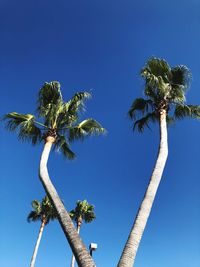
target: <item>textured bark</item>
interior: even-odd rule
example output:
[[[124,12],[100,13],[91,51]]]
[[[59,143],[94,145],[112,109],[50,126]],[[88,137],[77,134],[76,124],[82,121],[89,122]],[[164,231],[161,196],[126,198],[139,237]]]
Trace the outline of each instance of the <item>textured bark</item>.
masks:
[[[167,132],[166,117],[166,112],[164,109],[160,114],[160,142],[157,160],[149,183],[144,197],[131,230],[128,239],[126,243],[117,267],[131,267],[133,266],[137,251],[150,213],[153,203],[162,175],[166,162],[168,154]]]
[[[95,264],[93,260],[78,234],[76,229],[73,224],[70,217],[63,204],[57,192],[50,179],[47,168],[47,163],[50,151],[53,143],[55,139],[52,137],[47,137],[41,157],[40,164],[39,174],[40,178],[41,181],[47,194],[51,200],[58,214],[58,218],[64,233],[68,241],[79,267],[95,267]]]
[[[30,267],[34,267],[37,254],[39,246],[41,239],[45,224],[45,222],[42,222],[41,225],[39,232],[37,241],[35,247],[31,260]]]
[[[74,267],[75,263],[75,258],[73,253],[71,261],[71,267]],[[82,226],[78,224],[77,227],[77,232],[79,235],[80,231],[80,227]]]

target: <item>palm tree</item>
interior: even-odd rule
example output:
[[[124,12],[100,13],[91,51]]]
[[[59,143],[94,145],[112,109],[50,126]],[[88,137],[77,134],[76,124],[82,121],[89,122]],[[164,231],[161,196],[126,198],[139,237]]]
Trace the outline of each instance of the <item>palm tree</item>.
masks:
[[[81,111],[84,111],[84,100],[90,97],[89,92],[80,92],[75,94],[69,102],[64,102],[61,91],[59,82],[54,81],[49,83],[45,83],[39,91],[37,106],[37,112],[38,118],[42,121],[36,120],[35,116],[31,114],[20,114],[15,111],[4,116],[8,130],[13,131],[17,131],[19,140],[31,142],[34,145],[44,141],[44,146],[40,161],[39,176],[45,190],[56,210],[58,214],[58,218],[65,235],[75,256],[77,262],[80,267],[94,267],[95,264],[85,246],[79,236],[68,213],[65,208],[49,176],[47,166],[48,158],[52,147],[55,149],[60,150],[65,157],[69,159],[75,158],[75,153],[70,148],[70,143],[76,140],[82,140],[86,137],[94,134],[98,135],[105,132],[104,128],[94,119],[86,119],[79,123],[79,116]]]
[[[75,221],[77,228],[78,235],[80,233],[80,229],[83,222],[88,223],[92,222],[96,217],[94,211],[94,206],[89,204],[86,199],[82,201],[78,200],[76,204],[76,206],[74,210],[71,210],[69,214],[72,219],[73,220]],[[74,267],[75,262],[75,258],[72,254],[71,267]]]
[[[38,237],[34,250],[31,260],[30,267],[34,267],[37,254],[39,246],[44,228],[50,221],[51,220],[53,220],[57,218],[57,213],[51,203],[48,197],[46,195],[42,200],[41,204],[38,200],[33,200],[31,204],[32,204],[33,209],[29,214],[27,218],[28,222],[42,221],[41,222],[41,224]]]
[[[130,118],[135,121],[133,128],[142,133],[145,127],[149,127],[149,122],[158,122],[160,131],[160,142],[157,159],[144,197],[131,230],[117,267],[129,267],[133,266],[138,247],[150,213],[153,203],[162,175],[168,155],[167,128],[167,124],[178,119],[182,119],[186,117],[199,118],[200,114],[200,106],[186,105],[185,93],[189,86],[191,75],[189,69],[185,66],[181,65],[171,68],[165,60],[156,58],[150,58],[147,62],[143,69],[141,71],[141,75],[145,81],[145,86],[144,93],[147,98],[138,98],[133,102],[129,112]],[[142,117],[138,117],[138,115],[142,115]]]

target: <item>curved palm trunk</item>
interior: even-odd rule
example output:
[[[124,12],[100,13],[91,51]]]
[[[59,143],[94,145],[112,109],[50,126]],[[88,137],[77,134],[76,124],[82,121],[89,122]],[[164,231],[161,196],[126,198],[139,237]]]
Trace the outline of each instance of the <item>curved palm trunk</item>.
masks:
[[[41,225],[39,232],[37,241],[35,247],[31,260],[30,267],[34,267],[37,254],[39,246],[41,239],[45,224],[45,222],[42,222]]]
[[[41,157],[40,164],[39,174],[40,178],[41,181],[47,194],[52,201],[52,203],[54,206],[58,214],[58,218],[62,228],[71,248],[73,253],[74,254],[79,267],[95,267],[95,264],[93,260],[82,241],[79,236],[72,222],[70,217],[58,195],[58,194],[49,177],[47,167],[47,163],[50,151],[53,143],[55,139],[52,137],[47,137]]]
[[[71,265],[69,266],[74,267],[75,263],[75,259],[74,254],[72,256]],[[77,225],[77,233],[79,234],[80,233],[80,229],[81,225]]]
[[[131,267],[133,266],[137,251],[148,219],[158,187],[161,179],[162,175],[166,162],[168,154],[167,132],[166,119],[166,111],[162,111],[160,114],[160,143],[157,160],[154,169],[148,186],[143,200],[140,207],[133,225],[127,241],[126,243],[120,259],[118,263],[117,267]]]

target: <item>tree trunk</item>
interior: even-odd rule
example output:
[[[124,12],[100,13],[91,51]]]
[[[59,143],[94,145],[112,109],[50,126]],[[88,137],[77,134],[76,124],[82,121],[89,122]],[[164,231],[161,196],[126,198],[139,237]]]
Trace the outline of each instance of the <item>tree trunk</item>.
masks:
[[[75,263],[75,259],[74,254],[72,254],[71,265],[71,267],[74,267]],[[79,235],[80,231],[80,225],[77,225],[77,232]]]
[[[31,260],[30,267],[34,267],[37,254],[39,246],[41,239],[45,224],[45,222],[42,222],[41,225],[39,232],[37,241],[35,247]]]
[[[135,220],[126,243],[120,259],[118,263],[117,267],[131,267],[133,266],[137,251],[150,213],[153,203],[162,175],[166,162],[168,154],[167,132],[166,117],[166,112],[164,109],[160,114],[160,142],[157,160],[148,186],[143,200],[139,209]]]
[[[40,178],[41,181],[47,194],[51,200],[58,214],[58,218],[64,233],[68,241],[79,267],[95,267],[95,264],[93,260],[82,241],[78,234],[76,229],[73,224],[71,219],[62,202],[57,192],[50,179],[47,168],[47,163],[49,155],[52,145],[55,140],[53,137],[47,137],[41,157],[40,164],[39,174]]]

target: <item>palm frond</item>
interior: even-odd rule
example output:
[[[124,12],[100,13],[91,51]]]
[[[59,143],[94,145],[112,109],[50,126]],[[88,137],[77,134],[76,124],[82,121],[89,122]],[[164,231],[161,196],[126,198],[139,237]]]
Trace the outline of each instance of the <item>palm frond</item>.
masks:
[[[138,112],[142,113],[143,115],[146,112],[148,112],[150,108],[152,111],[153,107],[153,102],[150,100],[146,100],[142,98],[138,98],[136,99],[135,99],[131,106],[131,107],[128,113],[131,119],[135,119]]]
[[[148,60],[145,66],[141,71],[141,76],[146,79],[147,79],[153,83],[157,83],[157,77],[162,77],[165,82],[168,81],[168,75],[171,70],[170,66],[169,65],[165,60],[153,57]]]
[[[169,98],[170,102],[177,104],[182,104],[186,101],[185,94],[184,89],[183,91],[183,86],[181,85],[182,86],[178,85],[173,85],[171,88],[170,94],[168,98]]]
[[[67,141],[65,136],[60,134],[58,134],[56,141],[56,143],[54,145],[54,149],[58,150],[56,151],[61,151],[64,156],[70,160],[74,159],[76,157],[75,153],[71,150],[69,145]]]
[[[37,111],[40,117],[46,117],[52,108],[53,107],[57,106],[57,104],[63,101],[62,98],[62,96],[60,88],[60,83],[56,81],[51,81],[53,82],[45,82],[45,83],[40,90],[38,96],[38,106]]]
[[[12,112],[5,115],[3,119],[6,121],[6,128],[11,131],[17,131],[18,135],[18,138],[23,141],[27,141],[32,143],[34,145],[38,143],[42,140],[42,136],[40,128],[39,128],[34,124],[36,123],[34,115],[30,114],[20,114],[16,112]]]
[[[56,104],[52,104],[46,109],[46,113],[44,118],[45,120],[44,119],[44,124],[49,128],[57,128],[58,126],[58,122],[63,111],[63,104],[61,101]]]
[[[39,201],[37,200],[33,200],[31,203],[32,206],[35,211],[40,212],[41,210],[41,205]]]
[[[68,112],[66,108],[66,103],[61,103],[63,104],[59,106],[56,112],[56,128],[59,130],[65,128],[65,129],[70,126],[71,126],[71,125],[75,120],[76,122],[76,117],[75,119],[72,115],[71,116]]]
[[[66,103],[65,104],[65,112],[68,113],[69,118],[71,122],[77,121],[78,117],[78,112],[85,111],[85,107],[84,102],[85,100],[91,98],[91,94],[87,92],[78,92],[73,96],[71,100]]]
[[[84,111],[85,109],[84,101],[92,96],[87,92],[77,92],[72,98],[72,99],[65,103],[62,103],[62,106],[59,107],[57,119],[57,128],[60,128],[69,127],[78,121],[79,117],[79,114],[77,114],[81,111]]]
[[[157,91],[155,87],[149,86],[151,85],[147,82],[146,81],[144,92],[147,97],[152,100],[152,103],[157,97]]]
[[[31,222],[33,221],[33,222],[37,221],[41,219],[40,217],[40,213],[39,215],[36,211],[32,211],[28,214],[27,219],[28,220],[26,221]]]
[[[22,123],[26,122],[26,123],[31,121],[31,123],[33,118],[34,120],[34,116],[31,114],[20,114],[16,112],[11,112],[13,113],[9,113],[4,116],[3,120],[6,120],[7,121],[6,126],[10,131],[15,131]]]
[[[51,104],[47,110],[46,108],[45,124],[49,127],[57,128],[58,130],[61,129],[66,128],[71,126],[78,121],[79,117],[79,113],[80,111],[84,111],[84,100],[90,97],[90,94],[86,92],[80,92],[75,94],[71,100],[65,103],[61,101],[56,104]]]
[[[78,139],[82,140],[86,137],[92,135],[99,135],[105,133],[106,131],[96,120],[92,119],[86,119],[74,127],[71,127],[69,130],[69,141],[79,140]]]
[[[93,210],[94,210],[94,206],[90,205],[90,207],[88,207],[88,211],[85,213],[84,218],[85,222],[88,223],[92,222],[95,218],[96,220],[96,216]]]
[[[173,85],[177,85],[181,86],[182,90],[185,92],[188,88],[190,84],[192,77],[192,75],[190,71],[186,66],[182,65],[179,65],[171,69],[171,82]]]
[[[177,104],[175,108],[174,115],[175,118],[178,119],[182,119],[186,117],[196,118],[200,118],[200,106],[198,105],[183,105],[179,104],[179,105]]]
[[[158,120],[158,115],[157,117],[155,112],[151,112],[153,113],[149,113],[145,116],[140,119],[139,119],[134,122],[133,130],[137,129],[138,131],[142,133],[145,127],[149,128],[150,130],[149,124],[150,122],[154,122]]]
[[[145,88],[145,94],[151,98],[153,99],[156,98],[163,98],[167,95],[169,94],[170,89],[169,76],[171,69],[167,62],[165,60],[157,58],[150,58],[147,62],[145,66],[141,71],[141,75],[145,80],[146,83]]]

